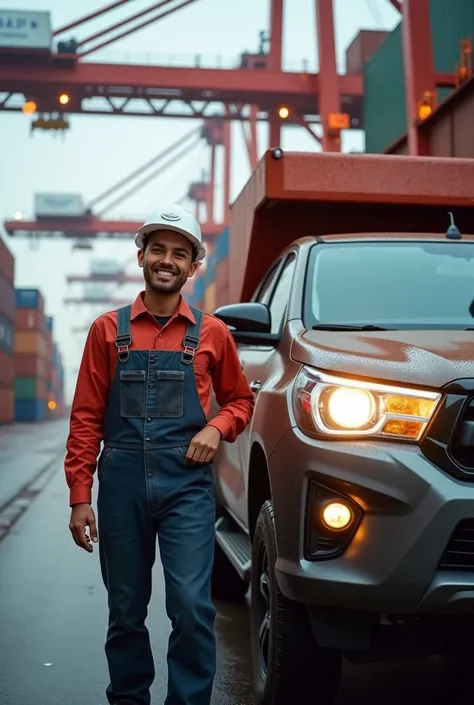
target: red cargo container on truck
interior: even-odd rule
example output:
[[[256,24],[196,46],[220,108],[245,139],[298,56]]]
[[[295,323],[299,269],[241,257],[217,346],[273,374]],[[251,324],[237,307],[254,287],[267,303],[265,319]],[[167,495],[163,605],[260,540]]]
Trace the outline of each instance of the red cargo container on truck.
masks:
[[[335,701],[343,655],[352,660],[441,653],[461,678],[473,656],[474,570],[474,185],[474,160],[460,160],[336,154],[288,154],[275,150],[267,153],[230,211],[230,301],[238,302],[218,309],[214,314],[232,328],[242,365],[256,399],[252,422],[234,444],[222,443],[214,463],[217,515],[213,595],[240,600],[250,585],[251,650],[258,705],[306,701],[308,692],[325,705]],[[454,212],[458,229],[449,226],[448,210]]]

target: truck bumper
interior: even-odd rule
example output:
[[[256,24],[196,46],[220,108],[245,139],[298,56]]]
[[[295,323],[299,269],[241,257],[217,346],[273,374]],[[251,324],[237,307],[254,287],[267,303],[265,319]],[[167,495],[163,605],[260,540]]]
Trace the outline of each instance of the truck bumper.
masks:
[[[455,567],[460,561],[469,564],[468,550],[474,551],[474,485],[451,478],[429,461],[415,445],[378,442],[316,441],[303,435],[297,428],[293,428],[282,438],[269,459],[278,549],[276,572],[280,588],[288,598],[311,605],[370,613],[407,615],[458,614],[474,613],[474,559],[471,569]],[[307,556],[308,523],[312,521],[312,512],[308,499],[312,482],[351,500],[361,509],[361,522],[340,556],[321,558]],[[464,554],[457,557],[455,552],[445,554],[448,547],[455,550],[459,546]]]

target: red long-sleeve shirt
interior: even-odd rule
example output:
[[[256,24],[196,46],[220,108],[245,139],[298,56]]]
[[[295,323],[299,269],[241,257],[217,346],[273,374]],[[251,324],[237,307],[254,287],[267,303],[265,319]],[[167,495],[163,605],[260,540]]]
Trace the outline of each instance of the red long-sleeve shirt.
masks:
[[[113,311],[100,316],[92,325],[87,338],[79,372],[72,407],[65,465],[66,480],[70,489],[70,506],[81,502],[91,503],[92,485],[103,434],[103,424],[109,392],[114,375],[117,357],[115,341],[117,326],[117,312]],[[224,440],[233,442],[249,423],[253,410],[254,398],[241,367],[234,341],[227,327],[220,320],[208,315],[204,315],[201,328],[200,343],[194,359],[194,367],[197,389],[203,410],[208,419],[210,410],[212,385],[220,411],[208,423],[220,431]],[[189,321],[195,322],[194,315],[182,297],[178,309],[162,329],[143,304],[142,292],[132,305],[131,322],[132,350],[181,350],[183,338]]]

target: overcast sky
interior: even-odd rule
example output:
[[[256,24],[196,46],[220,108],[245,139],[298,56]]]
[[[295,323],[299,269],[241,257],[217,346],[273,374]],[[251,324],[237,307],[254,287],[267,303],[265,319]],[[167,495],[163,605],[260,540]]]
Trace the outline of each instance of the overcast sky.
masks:
[[[104,116],[70,116],[71,128],[63,139],[46,132],[29,135],[31,118],[21,113],[0,113],[0,129],[2,136],[2,160],[0,198],[0,223],[20,210],[28,219],[34,212],[33,201],[35,192],[71,192],[80,194],[87,202],[191,130],[194,121],[164,118],[159,119]],[[188,7],[92,55],[89,60],[97,61],[192,65],[194,55],[201,54],[204,66],[231,65],[243,50],[257,51],[259,31],[268,27],[269,0],[199,0]],[[127,271],[135,271],[135,248],[133,243],[97,243],[92,254],[73,251],[71,241],[42,241],[34,250],[27,241],[12,240],[2,229],[2,235],[16,257],[16,286],[39,287],[45,296],[47,313],[55,317],[55,334],[66,360],[68,398],[73,393],[75,374],[83,348],[84,336],[71,334],[71,327],[87,325],[102,310],[88,306],[64,306],[64,296],[81,296],[80,286],[67,286],[66,275],[74,273],[88,273],[89,258],[114,258],[127,264]],[[191,181],[199,180],[202,169],[207,167],[206,150],[201,146],[138,193],[110,212],[109,217],[134,216],[138,221],[161,199],[168,201],[180,198]],[[360,29],[392,29],[400,20],[388,0],[335,0],[337,53],[341,71],[344,66],[344,51]],[[305,58],[312,72],[318,68],[314,0],[285,0],[284,69],[299,69]],[[26,0],[24,9],[51,12],[53,29],[108,4],[104,0]],[[239,125],[233,127],[232,200],[236,197],[250,174]],[[151,0],[134,2],[66,34],[81,38],[152,5]],[[315,151],[319,148],[304,129],[290,128],[283,132],[282,147],[288,150]],[[363,134],[354,131],[344,137],[343,150],[363,149]],[[111,292],[117,297],[133,298],[140,287],[129,287]],[[266,149],[266,126],[260,126],[260,154]],[[22,0],[9,1],[6,6],[22,7]]]

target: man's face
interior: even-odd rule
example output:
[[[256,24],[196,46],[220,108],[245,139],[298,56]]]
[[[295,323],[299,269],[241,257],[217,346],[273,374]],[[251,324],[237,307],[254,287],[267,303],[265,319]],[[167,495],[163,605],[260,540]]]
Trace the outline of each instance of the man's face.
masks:
[[[193,249],[191,243],[182,235],[173,231],[160,230],[148,235],[145,250],[138,250],[138,264],[143,267],[145,281],[149,287],[157,293],[166,294],[173,294],[181,290],[188,278],[193,277],[198,265],[193,259]]]

